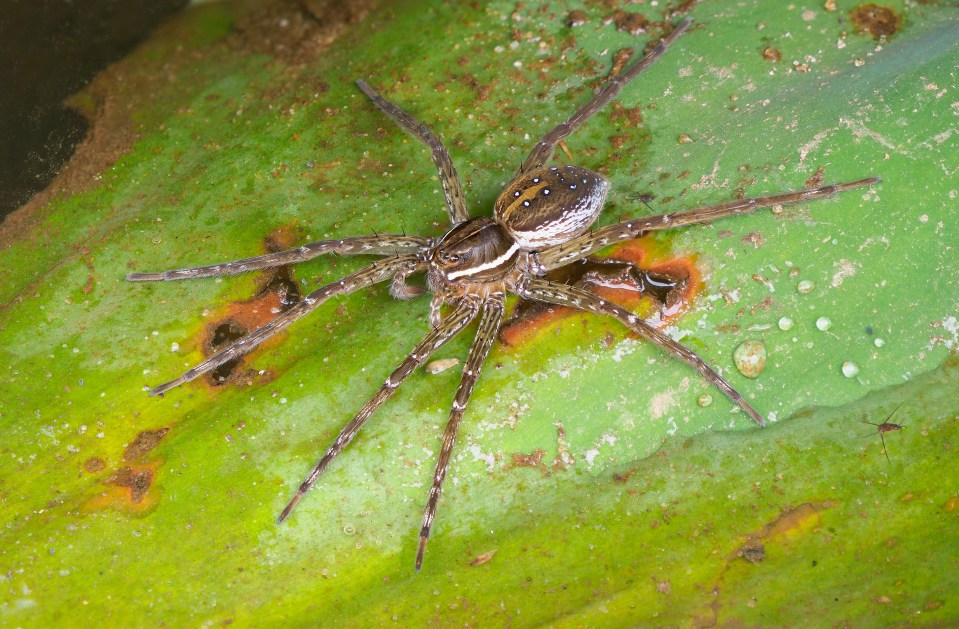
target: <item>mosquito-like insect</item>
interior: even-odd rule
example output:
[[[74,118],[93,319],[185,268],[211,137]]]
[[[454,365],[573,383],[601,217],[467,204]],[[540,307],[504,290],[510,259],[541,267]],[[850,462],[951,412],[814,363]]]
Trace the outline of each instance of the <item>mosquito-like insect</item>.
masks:
[[[134,273],[127,276],[130,281],[161,281],[230,275],[306,261],[327,253],[382,256],[369,266],[315,290],[285,312],[216,353],[177,378],[152,389],[150,395],[159,395],[245,354],[333,297],[346,295],[375,283],[391,280],[390,295],[405,300],[432,291],[430,310],[431,330],[338,435],[278,517],[281,523],[334,459],[351,443],[367,420],[429,356],[461,332],[476,318],[479,322],[452,405],[424,512],[415,565],[419,571],[460,423],[481,370],[503,322],[506,294],[612,317],[644,339],[691,366],[761,426],[764,418],[718,373],[691,350],[626,309],[581,288],[549,281],[546,273],[581,260],[610,245],[640,237],[652,231],[700,224],[769,207],[827,198],[841,192],[878,183],[878,177],[755,198],[739,199],[687,211],[643,217],[591,230],[604,205],[610,184],[604,176],[580,166],[548,166],[556,147],[614,99],[624,87],[650,65],[692,24],[687,18],[678,25],[642,58],[608,81],[585,105],[549,132],[534,147],[511,182],[498,196],[491,216],[469,218],[463,191],[447,149],[433,131],[381,96],[364,81],[357,81],[358,88],[386,115],[430,149],[445,196],[446,208],[452,227],[441,237],[374,235],[313,242],[291,250],[209,266],[154,273]],[[418,272],[426,272],[426,288],[406,284],[407,277]]]
[[[868,424],[876,427],[876,431],[862,437],[863,438],[870,437],[876,434],[880,436],[883,448],[883,452],[889,463],[891,464],[884,440],[884,434],[889,432],[898,431],[902,431],[906,426],[893,423],[889,421],[895,414],[904,402],[897,405],[883,423],[876,423],[865,420],[858,420],[862,423]]]

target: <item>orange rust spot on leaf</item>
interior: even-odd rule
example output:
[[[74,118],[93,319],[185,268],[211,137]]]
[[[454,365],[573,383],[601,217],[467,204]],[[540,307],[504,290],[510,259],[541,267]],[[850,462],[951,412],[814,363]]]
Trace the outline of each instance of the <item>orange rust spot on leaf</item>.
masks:
[[[86,513],[111,509],[137,515],[142,515],[152,510],[159,503],[159,493],[152,487],[162,460],[155,459],[146,465],[123,467],[114,472],[104,483],[107,487],[104,491],[92,497],[80,509]]]
[[[765,559],[766,545],[770,543],[785,541],[804,535],[820,525],[821,520],[820,513],[835,506],[835,501],[825,501],[818,503],[805,503],[793,508],[785,510],[774,519],[766,523],[757,530],[747,534],[744,541],[734,552],[730,558],[742,557],[754,563]]]
[[[664,320],[668,321],[677,316],[702,288],[701,276],[692,258],[669,257],[659,249],[652,239],[642,238],[617,245],[606,258],[589,258],[584,262],[574,263],[551,272],[547,277],[553,281],[579,286],[602,298],[642,315],[658,308]],[[573,308],[523,300],[508,319],[498,335],[503,344],[516,347],[531,340],[540,332],[553,324],[583,312]],[[642,290],[630,270],[631,266],[637,272],[652,274],[673,284],[672,288]]]
[[[289,266],[264,271],[261,286],[255,295],[250,299],[229,304],[217,319],[205,326],[202,345],[206,356],[210,356],[255,329],[267,323],[299,301],[301,297],[299,287],[293,278]],[[206,382],[213,386],[250,380],[252,373],[239,369],[246,357],[241,357],[226,363],[206,375]],[[264,239],[266,252],[275,252],[290,248],[303,238],[296,227],[285,226],[275,230]],[[283,335],[279,334],[257,346],[257,350],[278,345]]]

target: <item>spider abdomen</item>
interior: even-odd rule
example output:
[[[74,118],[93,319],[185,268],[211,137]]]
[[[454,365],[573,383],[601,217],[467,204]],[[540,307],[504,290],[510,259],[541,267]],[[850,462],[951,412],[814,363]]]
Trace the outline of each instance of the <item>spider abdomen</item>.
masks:
[[[566,164],[566,166],[541,167],[520,175],[505,188],[496,201],[494,211],[495,219],[524,250],[535,250],[560,244],[584,233],[596,219],[603,207],[610,184],[602,175],[581,167]]]

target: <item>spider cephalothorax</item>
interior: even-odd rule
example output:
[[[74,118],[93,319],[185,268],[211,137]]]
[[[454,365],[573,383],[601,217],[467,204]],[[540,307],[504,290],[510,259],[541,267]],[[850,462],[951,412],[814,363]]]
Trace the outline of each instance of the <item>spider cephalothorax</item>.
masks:
[[[505,294],[512,293],[526,299],[572,307],[615,318],[631,330],[690,365],[763,426],[763,417],[723,378],[693,352],[627,310],[578,287],[549,282],[543,277],[551,270],[576,262],[611,244],[637,238],[650,231],[704,223],[761,208],[823,198],[879,181],[875,178],[757,198],[741,199],[683,212],[634,219],[590,231],[603,206],[610,183],[599,174],[578,166],[546,166],[556,146],[617,96],[620,89],[656,60],[692,23],[685,19],[644,57],[605,84],[590,101],[543,137],[520,167],[520,171],[496,200],[493,217],[469,218],[461,186],[446,148],[431,130],[388,101],[361,80],[356,84],[373,103],[431,150],[443,189],[452,228],[439,239],[400,235],[376,235],[312,242],[295,249],[215,265],[155,273],[133,273],[126,278],[133,281],[160,281],[227,275],[301,262],[328,253],[383,256],[369,266],[314,291],[290,309],[215,354],[177,378],[150,390],[154,396],[202,375],[247,352],[331,298],[350,293],[374,283],[392,280],[390,294],[403,299],[419,296],[425,289],[405,283],[412,273],[426,272],[428,289],[433,293],[430,314],[431,330],[345,427],[320,459],[278,518],[282,522],[329,464],[351,442],[365,422],[429,356],[478,317],[479,323],[452,406],[426,505],[415,566],[419,570],[462,415],[503,320]]]

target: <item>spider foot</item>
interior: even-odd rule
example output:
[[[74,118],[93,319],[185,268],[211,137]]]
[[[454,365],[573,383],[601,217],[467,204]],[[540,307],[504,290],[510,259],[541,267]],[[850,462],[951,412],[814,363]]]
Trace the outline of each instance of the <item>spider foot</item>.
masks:
[[[415,563],[415,570],[418,574],[421,570],[421,569],[425,552],[426,543],[428,538],[422,535],[419,539],[418,547],[417,552]]]

